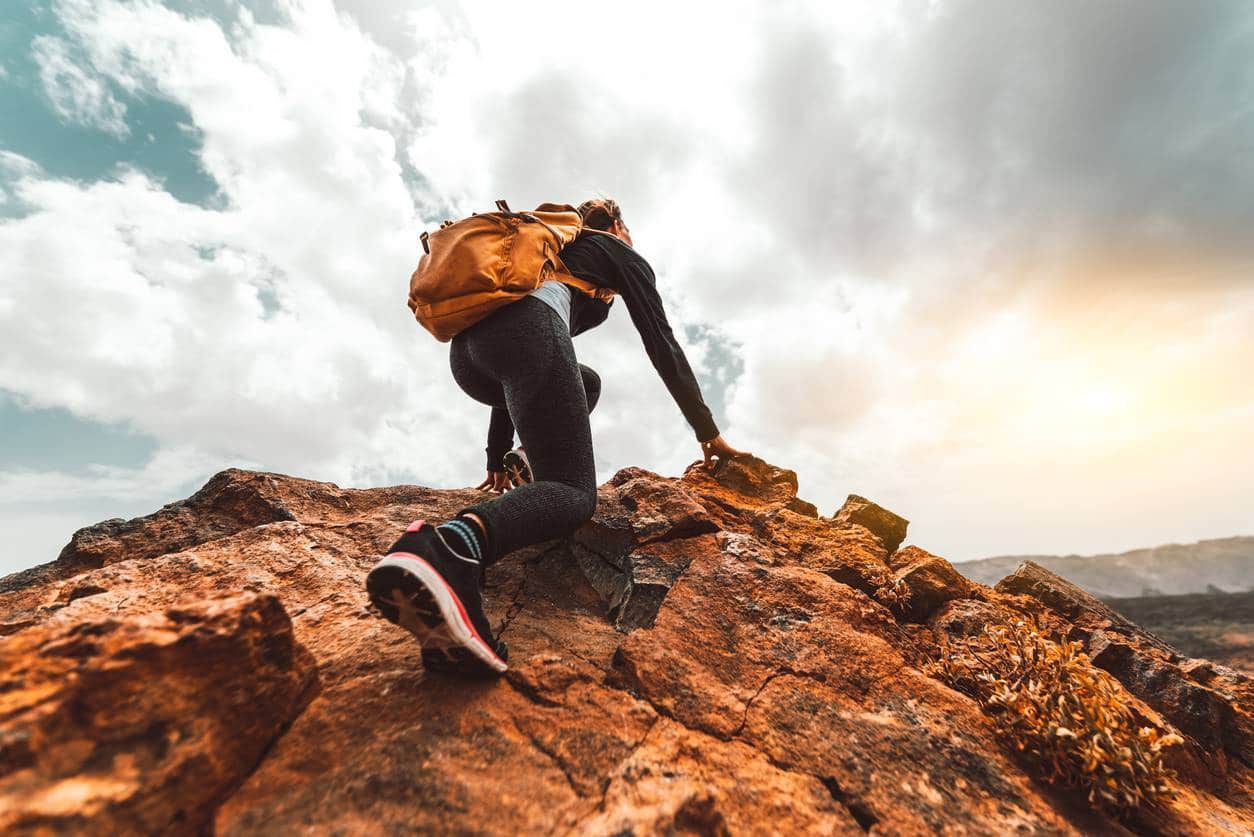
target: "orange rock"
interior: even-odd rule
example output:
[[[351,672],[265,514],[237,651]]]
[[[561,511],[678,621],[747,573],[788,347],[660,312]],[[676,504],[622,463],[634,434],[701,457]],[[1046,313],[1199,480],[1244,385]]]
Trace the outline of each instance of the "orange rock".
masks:
[[[1217,773],[1227,773],[1226,754],[1242,761],[1247,768],[1254,766],[1254,681],[1239,672],[1190,665],[1172,648],[1157,637],[1143,630],[1082,589],[1036,563],[1026,560],[1015,572],[998,583],[997,591],[1028,595],[1073,624],[1071,635],[1082,640],[1093,662],[1119,679],[1128,690],[1159,712],[1196,744],[1196,753],[1209,757]]]
[[[920,671],[946,635],[1035,615],[1051,632],[1108,636],[1163,664],[1171,655],[1102,616],[1053,609],[1029,593],[994,591],[963,581],[943,559],[913,548],[896,551],[906,521],[858,497],[831,519],[797,496],[797,474],[749,456],[711,474],[694,464],[677,480],[630,467],[600,487],[597,516],[574,535],[522,549],[488,570],[485,599],[493,624],[510,645],[511,669],[497,681],[425,673],[410,635],[366,611],[362,579],[378,556],[414,518],[444,519],[483,495],[471,489],[437,490],[414,486],[356,490],[274,474],[224,470],[192,497],[134,521],[111,521],[78,532],[59,560],[0,581],[0,791],[0,822],[10,831],[285,833],[903,833],[1129,833],[1068,789],[1042,783],[1032,764],[1005,750],[979,705]],[[1254,826],[1252,770],[1224,746],[1206,751],[1192,738],[1175,802],[1132,825],[1136,831],[1180,834],[1247,833]],[[1180,676],[1219,697],[1238,736],[1251,693],[1230,671],[1177,659]],[[916,609],[897,607],[885,589],[906,586]]]
[[[0,727],[3,731],[0,777],[0,831],[10,834],[28,832],[155,833],[198,830],[209,822],[217,805],[250,774],[269,745],[298,713],[315,677],[312,657],[294,642],[289,619],[275,596],[244,595],[135,615],[70,622],[60,621],[25,631],[0,644]]]
[[[865,831],[824,782],[809,774],[786,771],[775,766],[760,752],[742,742],[724,742],[664,718],[660,719],[635,751],[618,765],[607,787],[600,811],[577,824],[581,834],[741,834],[774,835],[786,830],[796,833],[861,835]]]
[[[906,536],[909,521],[863,497],[851,494],[842,506],[833,516],[832,521],[838,525],[857,525],[865,527],[881,539],[887,552],[891,554],[896,551]]]
[[[889,561],[895,570],[894,579],[904,584],[909,590],[908,602],[903,609],[915,620],[922,621],[946,602],[982,596],[976,584],[966,579],[947,560],[931,554],[917,547],[911,546],[894,554]]]

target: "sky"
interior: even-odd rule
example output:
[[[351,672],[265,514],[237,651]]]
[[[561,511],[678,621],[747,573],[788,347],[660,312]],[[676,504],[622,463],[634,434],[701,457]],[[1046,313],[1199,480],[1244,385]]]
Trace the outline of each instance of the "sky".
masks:
[[[406,483],[458,488],[480,482],[489,409],[461,394],[449,374],[448,349],[417,326],[404,302],[422,231],[506,199],[516,208],[602,196],[618,199],[726,440],[798,475],[801,495],[830,515],[850,492],[867,496],[912,520],[910,541],[956,561],[1009,553],[1094,553],[1254,532],[1254,6],[1243,0],[1128,0],[555,4],[368,0],[152,2],[4,0],[0,24],[0,521],[0,573],[52,560],[76,528],[108,518],[140,516],[191,493],[222,467],[262,469],[360,487]],[[578,356],[604,379],[592,424],[599,481],[630,464],[675,476],[701,452],[650,364],[621,304],[604,325],[575,339]]]

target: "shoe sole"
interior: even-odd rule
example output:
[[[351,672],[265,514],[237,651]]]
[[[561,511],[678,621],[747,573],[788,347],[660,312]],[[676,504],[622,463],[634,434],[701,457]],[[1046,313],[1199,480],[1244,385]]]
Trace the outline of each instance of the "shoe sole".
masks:
[[[371,602],[385,618],[412,633],[421,642],[424,667],[433,670],[498,674],[507,670],[507,664],[479,635],[466,613],[464,605],[440,575],[420,556],[394,552],[379,562],[369,573],[366,586]]]
[[[533,476],[529,464],[526,459],[516,451],[512,450],[503,455],[503,467],[512,486],[516,487],[533,481]]]

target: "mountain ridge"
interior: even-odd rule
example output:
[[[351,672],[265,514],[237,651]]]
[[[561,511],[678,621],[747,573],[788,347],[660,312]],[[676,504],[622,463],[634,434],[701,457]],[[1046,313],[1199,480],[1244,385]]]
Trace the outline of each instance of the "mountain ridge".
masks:
[[[1116,553],[1089,555],[1006,555],[955,563],[955,567],[971,580],[992,585],[1013,571],[1022,562],[1030,560],[1073,581],[1091,593],[1103,598],[1131,598],[1152,595],[1175,595],[1212,592],[1245,592],[1254,590],[1254,536],[1233,536],[1224,538],[1205,539],[1185,544],[1168,544]]]
[[[517,551],[487,571],[485,602],[494,627],[510,644],[510,670],[497,680],[424,673],[411,636],[368,612],[361,582],[374,560],[414,518],[447,518],[480,492],[412,486],[354,489],[277,474],[225,470],[188,498],[132,521],[110,520],[77,532],[56,561],[0,580],[0,826],[6,833],[210,831],[223,834],[448,832],[613,834],[864,833],[1248,833],[1254,826],[1254,682],[1237,672],[1183,655],[1051,572],[1029,562],[993,589],[967,580],[942,558],[904,542],[907,520],[856,494],[828,516],[797,496],[796,473],[747,456],[710,475],[695,463],[677,478],[626,467],[599,488],[596,516],[570,536]],[[937,671],[936,663],[971,636],[1030,624],[1045,649],[1084,648],[1075,663],[1143,727],[1180,738],[1163,752],[1173,795],[1132,810],[1113,811],[1050,776],[1042,761],[1007,746],[997,712]]]

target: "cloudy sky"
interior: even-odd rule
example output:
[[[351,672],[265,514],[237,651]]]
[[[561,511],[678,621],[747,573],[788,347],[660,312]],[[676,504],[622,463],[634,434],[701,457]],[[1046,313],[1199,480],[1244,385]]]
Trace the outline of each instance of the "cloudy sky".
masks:
[[[1254,531],[1254,4],[1140,0],[557,4],[368,0],[150,2],[9,2],[0,21],[0,414],[0,572],[52,559],[75,528],[109,517],[132,517],[187,495],[223,466],[258,468],[359,486],[412,482],[451,487],[479,482],[488,410],[462,395],[448,373],[447,349],[416,326],[404,302],[421,231],[506,198],[516,207],[602,195],[619,199],[728,441],[799,473],[802,494],[829,514],[853,491],[909,516],[913,541],[957,561],[1007,552],[1096,552]],[[607,324],[575,340],[581,360],[602,372],[605,393],[593,419],[599,479],[631,464],[675,475],[700,452],[619,305]]]

